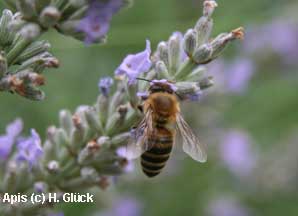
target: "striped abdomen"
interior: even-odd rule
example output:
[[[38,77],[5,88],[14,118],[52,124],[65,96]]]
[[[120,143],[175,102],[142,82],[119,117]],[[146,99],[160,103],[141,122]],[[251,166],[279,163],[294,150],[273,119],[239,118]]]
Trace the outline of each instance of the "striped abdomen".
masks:
[[[169,158],[172,149],[173,143],[173,135],[170,131],[163,127],[159,127],[155,129],[157,130],[157,134],[151,137],[148,137],[148,141],[153,145],[151,149],[143,153],[141,157],[141,163],[143,172],[149,177],[153,177],[159,174]]]

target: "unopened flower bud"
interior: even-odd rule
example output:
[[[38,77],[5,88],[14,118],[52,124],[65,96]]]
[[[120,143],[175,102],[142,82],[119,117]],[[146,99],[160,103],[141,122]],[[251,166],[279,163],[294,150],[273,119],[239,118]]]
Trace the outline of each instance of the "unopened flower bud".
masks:
[[[0,53],[0,79],[6,74],[7,70],[7,61],[5,57],[4,58],[4,53]]]
[[[196,49],[193,55],[193,61],[194,59],[195,63],[200,64],[208,63],[209,59],[210,60],[212,53],[212,46],[209,45],[209,44],[205,44],[201,46]]]
[[[36,4],[34,0],[17,0],[16,3],[16,4],[18,11],[21,11],[23,16],[24,16],[25,19],[30,19],[34,17],[37,13],[35,9],[35,4]]]
[[[119,85],[117,90],[112,97],[110,102],[109,109],[109,115],[114,112],[119,105],[123,104],[125,96],[125,87],[121,85]]]
[[[11,43],[14,37],[14,32],[13,32],[8,28],[9,24],[13,19],[13,13],[9,10],[5,9],[4,11],[3,9],[2,15],[0,21],[0,27],[1,25],[0,32],[0,44],[5,45],[7,45]]]
[[[217,36],[210,44],[212,46],[212,50],[213,49],[211,58],[213,59],[219,56],[221,52],[222,52],[229,42],[230,42],[236,39],[243,39],[244,35],[244,29],[241,27],[234,30],[229,33],[223,33]]]
[[[69,110],[61,110],[59,114],[59,117],[60,127],[62,127],[67,133],[69,135],[73,127],[72,116]]]
[[[157,49],[158,55],[160,60],[164,62],[167,67],[169,66],[169,59],[168,46],[166,42],[163,41],[159,43]]]
[[[83,179],[88,182],[93,183],[98,182],[100,177],[99,176],[98,172],[92,167],[83,167],[81,170],[80,174]]]
[[[208,77],[206,78],[205,78],[199,81],[200,90],[201,88],[202,90],[210,87],[214,85],[214,82],[212,77]]]
[[[97,142],[99,146],[102,146],[100,147],[104,149],[110,146],[110,137],[106,136],[101,136],[97,139],[96,143]]]
[[[56,26],[56,27],[59,31],[60,32],[66,35],[71,36],[79,40],[84,40],[85,36],[84,32],[78,31],[78,27],[81,22],[81,19],[77,19],[75,20],[68,20],[63,22]],[[105,40],[105,38],[101,38],[101,41],[104,42]]]
[[[177,89],[178,88],[176,92],[178,96],[184,97],[183,96],[185,95],[192,94],[199,91],[200,89],[200,88],[197,84],[196,82],[177,82],[176,85]]]
[[[96,106],[97,113],[99,114],[99,118],[101,122],[102,125],[105,125],[108,115],[109,107],[109,99],[103,95],[101,94],[100,94],[97,99]]]
[[[195,26],[195,29],[197,33],[197,46],[199,46],[203,45],[203,44],[208,42],[209,37],[210,37],[213,26],[213,20],[210,18],[204,16],[200,18]]]
[[[70,140],[71,145],[75,147],[75,148],[79,148],[83,143],[86,130],[82,122],[82,120],[78,115],[74,115],[72,118],[74,126],[74,127],[71,133]]]
[[[103,133],[103,127],[100,122],[97,114],[93,108],[91,108],[85,112],[85,117],[88,124],[90,128],[97,132],[98,134],[98,132]]]
[[[40,86],[45,84],[45,79],[41,74],[37,74],[37,73],[32,72],[28,74],[28,78],[33,85],[36,86]]]
[[[115,147],[121,146],[127,144],[128,140],[131,138],[131,134],[128,132],[124,132],[126,133],[122,133],[117,135],[113,137],[111,141],[111,145]]]
[[[109,118],[106,125],[106,132],[109,136],[114,134],[116,132],[117,128],[121,127],[124,121],[125,117],[127,113],[127,107],[124,113],[123,111],[122,113],[118,111],[112,114]]]
[[[36,182],[35,181],[33,188],[34,186],[34,191],[38,193],[44,193],[48,191],[48,184],[44,182],[40,181]]]
[[[36,24],[30,23],[25,25],[21,28],[20,33],[20,35],[27,40],[32,41],[36,39],[40,34],[41,32],[40,27]]]
[[[33,43],[22,53],[22,54],[17,57],[16,62],[23,62],[29,59],[42,53],[43,53],[47,52],[50,47],[50,44],[46,41],[37,41]]]
[[[61,16],[61,14],[57,8],[52,6],[47,6],[49,7],[44,8],[42,12],[41,13],[40,17],[40,21],[43,26],[47,28],[54,26],[59,20]]]
[[[20,31],[20,30],[27,22],[25,20],[19,19],[13,19],[13,20],[9,22],[8,27],[13,33]]]
[[[47,168],[50,173],[58,173],[60,170],[60,165],[59,165],[58,161],[53,160],[51,161],[47,164]]]
[[[132,107],[137,107],[137,106],[139,103],[139,101],[137,97],[136,96],[138,88],[138,85],[127,85],[126,87],[126,91],[129,99],[129,103],[130,103]]]
[[[158,78],[161,79],[169,79],[170,76],[167,68],[164,62],[162,61],[158,61],[155,66],[155,69],[157,73]]]
[[[187,54],[188,56],[192,56],[192,55],[194,51],[197,46],[197,32],[195,30],[191,29],[189,29],[184,36],[183,41],[183,46],[184,50]]]
[[[94,158],[95,157],[101,152],[102,148],[101,144],[100,144],[95,140],[90,140],[84,148],[79,152],[78,157],[78,163],[81,164],[91,164],[89,163],[93,162]]]
[[[180,62],[181,47],[181,43],[180,39],[178,35],[174,33],[170,38],[168,42],[168,46],[169,70],[170,74],[175,74],[177,69]]]
[[[218,5],[215,0],[206,0],[204,3],[203,14],[204,16],[209,17],[212,15],[215,9]]]
[[[31,100],[40,101],[44,99],[45,97],[45,96],[44,92],[34,86],[33,86],[29,84],[26,85],[25,83],[21,82],[20,83],[20,84],[15,85],[15,92],[22,96],[27,98]]]

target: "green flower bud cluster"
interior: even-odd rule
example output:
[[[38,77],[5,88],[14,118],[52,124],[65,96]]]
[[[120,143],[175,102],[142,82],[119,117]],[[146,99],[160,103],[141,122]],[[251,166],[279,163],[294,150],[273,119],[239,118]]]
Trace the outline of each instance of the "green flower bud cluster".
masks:
[[[0,176],[3,176],[3,181],[0,185],[0,193],[16,194],[20,192],[25,195],[29,195],[33,193],[43,193],[47,196],[49,192],[63,195],[64,192],[82,192],[91,187],[97,187],[104,189],[110,184],[112,180],[109,176],[116,176],[128,172],[127,168],[131,162],[126,159],[118,150],[130,140],[130,134],[124,126],[120,133],[121,124],[124,120],[125,106],[119,106],[120,95],[115,94],[113,97],[109,98],[103,95],[99,95],[98,102],[93,106],[82,106],[78,107],[74,114],[67,110],[60,111],[59,118],[60,123],[59,127],[52,126],[47,129],[47,138],[42,146],[43,153],[38,164],[31,167],[26,163],[21,163],[12,157],[6,164],[4,173],[0,172]],[[40,203],[22,202],[14,203],[2,203],[0,206],[0,213],[6,215],[35,215],[43,213],[46,209],[51,207],[53,203],[50,205]],[[102,119],[102,113],[108,114],[108,110],[103,110],[103,106],[97,106],[103,102],[112,106],[117,106],[116,110],[110,114],[112,118]]]
[[[41,100],[44,98],[44,94],[38,87],[44,84],[44,78],[42,74],[45,68],[57,68],[59,65],[59,61],[49,51],[50,45],[46,40],[38,41],[36,40],[40,34],[41,28],[37,25],[33,23],[27,23],[22,20],[20,14],[18,13],[13,14],[10,10],[4,10],[0,19],[0,91],[5,91],[15,93],[32,100]]]
[[[165,79],[175,84],[178,89],[176,92],[181,99],[190,99],[195,100],[199,98],[191,96],[198,95],[200,90],[203,90],[213,85],[212,77],[204,77],[205,65],[218,57],[229,43],[230,42],[236,39],[242,39],[244,35],[243,28],[241,27],[231,31],[230,33],[223,33],[212,39],[210,39],[213,26],[212,14],[217,6],[217,3],[213,0],[204,1],[203,15],[197,22],[194,28],[188,29],[184,35],[179,32],[175,32],[169,39],[168,41],[163,41],[158,44],[156,52],[153,57],[153,67],[149,72],[140,77],[148,80],[157,79]],[[132,96],[138,91],[144,91],[147,87],[145,83],[140,85],[140,87],[128,87],[130,90],[129,95]]]
[[[60,33],[73,37],[82,41],[88,41],[96,43],[104,42],[105,35],[114,10],[127,6],[132,1],[126,0],[119,0],[119,6],[110,0],[105,2],[105,7],[101,8],[102,12],[97,8],[92,8],[91,2],[97,1],[79,0],[3,0],[12,10],[5,9],[2,14],[0,21],[0,91],[15,93],[32,100],[43,100],[45,96],[44,92],[38,88],[45,83],[42,73],[47,68],[56,68],[60,65],[58,59],[49,52],[50,43],[46,41],[37,41],[39,36],[51,28],[55,29]],[[94,16],[98,17],[98,13],[109,14],[109,16],[102,20],[94,20]],[[88,35],[96,35],[95,38],[88,39]],[[106,31],[102,32],[101,31],[105,26]],[[98,39],[97,37],[104,39],[102,40]],[[16,11],[16,13],[11,12]]]
[[[89,0],[4,0],[5,3],[14,10],[19,11],[21,18],[23,24],[28,23],[33,23],[39,26],[41,31],[45,31],[50,28],[54,28],[59,32],[66,35],[73,37],[84,42],[85,36],[84,32],[78,30],[78,27],[83,18],[85,17],[91,5]],[[122,7],[129,5],[133,1],[129,0],[123,0]],[[98,40],[97,43],[103,42],[105,40]],[[104,2],[110,2],[108,0]]]

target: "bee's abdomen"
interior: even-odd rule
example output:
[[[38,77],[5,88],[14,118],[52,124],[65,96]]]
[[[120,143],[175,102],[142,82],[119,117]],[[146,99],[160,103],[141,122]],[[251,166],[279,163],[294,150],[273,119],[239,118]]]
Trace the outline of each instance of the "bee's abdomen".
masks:
[[[159,174],[169,158],[172,149],[173,143],[173,136],[170,132],[165,129],[159,129],[157,134],[155,135],[157,136],[151,137],[148,141],[153,145],[151,149],[143,153],[141,157],[141,163],[143,172],[149,177],[153,177]]]

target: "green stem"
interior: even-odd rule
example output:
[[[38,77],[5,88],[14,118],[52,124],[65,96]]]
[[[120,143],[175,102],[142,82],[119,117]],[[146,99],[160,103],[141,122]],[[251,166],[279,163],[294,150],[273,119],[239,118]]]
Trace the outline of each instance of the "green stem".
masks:
[[[177,72],[174,77],[175,80],[181,80],[189,74],[190,74],[192,70],[196,68],[198,65],[191,59],[187,59],[182,65]]]

